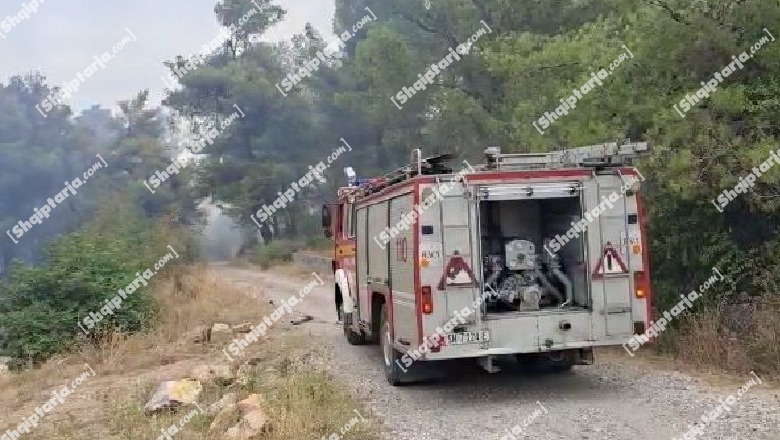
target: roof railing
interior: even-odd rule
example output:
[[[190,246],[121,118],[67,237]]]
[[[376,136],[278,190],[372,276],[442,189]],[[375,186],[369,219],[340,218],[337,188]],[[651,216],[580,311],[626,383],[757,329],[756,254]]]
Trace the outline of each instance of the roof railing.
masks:
[[[620,145],[615,142],[541,153],[501,153],[500,147],[488,147],[485,151],[486,163],[476,167],[477,170],[531,170],[579,167],[604,168],[631,165],[634,159],[651,152],[651,146],[646,142],[630,142]],[[339,190],[339,196],[348,195],[365,196],[419,175],[451,174],[452,170],[443,164],[455,156],[448,154],[422,159],[420,149],[412,151],[412,162],[377,178],[363,179],[359,185]]]
[[[629,142],[622,145],[613,142],[543,153],[501,153],[500,147],[488,147],[485,151],[486,163],[480,168],[490,170],[516,170],[549,169],[569,167],[616,167],[628,165],[635,159],[650,152],[650,145],[646,142]]]

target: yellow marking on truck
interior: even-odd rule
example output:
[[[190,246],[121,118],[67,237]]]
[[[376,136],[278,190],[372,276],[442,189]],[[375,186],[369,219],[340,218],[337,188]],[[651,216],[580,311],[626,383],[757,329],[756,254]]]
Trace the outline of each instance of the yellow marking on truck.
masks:
[[[349,244],[339,245],[336,249],[336,256],[339,258],[350,257],[354,257],[356,252],[355,245]]]

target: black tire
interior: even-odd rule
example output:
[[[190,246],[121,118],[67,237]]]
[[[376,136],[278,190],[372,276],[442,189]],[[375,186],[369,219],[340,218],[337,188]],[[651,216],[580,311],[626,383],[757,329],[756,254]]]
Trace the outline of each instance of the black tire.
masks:
[[[366,340],[365,335],[361,332],[354,332],[347,323],[348,319],[344,319],[343,304],[339,304],[339,315],[343,320],[343,331],[348,343],[351,345],[361,345],[365,344]]]
[[[538,374],[543,373],[563,373],[571,370],[574,364],[572,357],[567,354],[558,354],[554,355],[546,353],[542,354],[529,354],[517,355],[518,362],[526,372]]]
[[[379,338],[383,361],[383,367],[386,379],[392,386],[397,386],[403,383],[402,377],[403,373],[398,362],[402,357],[394,348],[392,342],[390,324],[387,320],[387,307],[383,304],[380,315]]]
[[[554,373],[563,373],[572,370],[573,364],[570,363],[566,364],[552,364],[549,370],[550,371]]]
[[[551,352],[547,360],[547,367],[548,371],[555,373],[561,373],[566,372],[571,370],[574,364],[574,359],[573,352],[569,351],[554,353]]]

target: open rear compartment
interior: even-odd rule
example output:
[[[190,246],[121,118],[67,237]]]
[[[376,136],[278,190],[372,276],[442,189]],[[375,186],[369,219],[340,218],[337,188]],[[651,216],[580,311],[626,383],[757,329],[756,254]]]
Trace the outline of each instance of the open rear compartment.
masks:
[[[585,235],[580,232],[578,237],[572,238],[566,237],[568,229],[582,218],[582,207],[579,190],[548,198],[535,198],[491,200],[480,200],[479,207],[481,250],[484,290],[487,295],[486,314],[523,314],[544,311],[570,311],[587,309],[590,305],[588,282],[588,267],[585,260]],[[548,244],[557,237],[565,237],[568,241],[555,253]]]

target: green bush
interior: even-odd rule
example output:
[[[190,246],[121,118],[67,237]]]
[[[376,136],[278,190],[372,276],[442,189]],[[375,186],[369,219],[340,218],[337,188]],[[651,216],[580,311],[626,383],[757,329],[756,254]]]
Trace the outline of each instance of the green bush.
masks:
[[[171,251],[166,246],[170,244],[181,255],[185,256],[187,247],[170,228],[167,220],[156,222],[142,218],[135,209],[113,205],[110,214],[102,213],[81,232],[64,235],[49,246],[46,252],[48,265],[38,268],[31,268],[17,262],[12,269],[10,277],[0,284],[0,354],[35,362],[43,361],[52,354],[72,348],[83,335],[78,324],[91,312],[98,312],[119,290],[128,286],[143,271],[154,268],[155,262]],[[88,340],[98,345],[104,336],[114,331],[133,332],[144,329],[154,315],[155,307],[148,287],[142,287],[122,299],[121,308],[106,316],[89,331]],[[158,276],[187,258],[169,260]]]
[[[332,250],[334,246],[334,242],[330,239],[323,236],[316,236],[312,237],[308,237],[306,240],[306,248],[316,250]]]
[[[249,260],[264,269],[267,269],[274,265],[290,262],[293,260],[293,254],[302,247],[300,243],[294,241],[284,240],[277,240],[265,245],[259,245],[254,248],[253,256]]]

